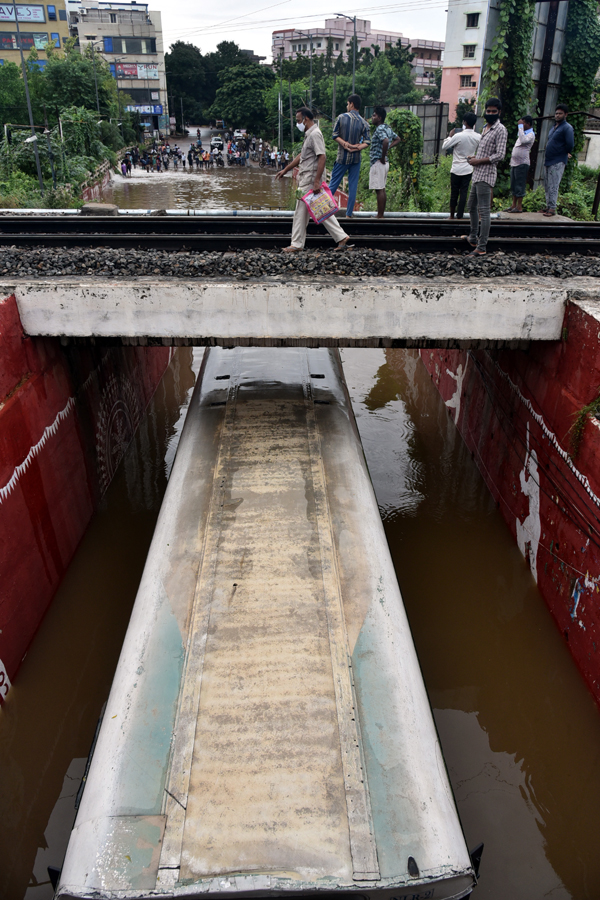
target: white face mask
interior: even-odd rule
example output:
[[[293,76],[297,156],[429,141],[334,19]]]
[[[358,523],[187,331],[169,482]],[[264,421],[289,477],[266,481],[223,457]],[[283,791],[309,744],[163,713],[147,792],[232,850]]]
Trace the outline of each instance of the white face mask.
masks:
[[[300,132],[304,132],[305,130],[305,126],[304,122],[298,122],[297,121],[296,126]]]

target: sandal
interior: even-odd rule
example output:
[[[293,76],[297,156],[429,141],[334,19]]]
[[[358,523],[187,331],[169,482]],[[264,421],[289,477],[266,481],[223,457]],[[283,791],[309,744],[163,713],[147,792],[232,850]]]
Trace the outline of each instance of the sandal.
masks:
[[[474,249],[471,253],[467,254],[467,258],[474,257],[478,257],[486,255],[486,251],[482,251],[478,249]]]
[[[341,250],[345,248],[353,247],[355,245],[349,244],[350,237],[348,236],[342,240],[337,244],[335,249],[337,250]]]
[[[470,236],[468,235],[463,235],[462,239],[468,243],[470,247],[476,248],[477,244],[472,242],[471,243]]]
[[[282,249],[283,254],[284,253],[290,253],[301,252],[302,248],[298,248],[291,245],[287,247]]]
[[[547,217],[551,217],[556,215],[556,211],[551,209],[549,209],[545,211],[541,214]]]

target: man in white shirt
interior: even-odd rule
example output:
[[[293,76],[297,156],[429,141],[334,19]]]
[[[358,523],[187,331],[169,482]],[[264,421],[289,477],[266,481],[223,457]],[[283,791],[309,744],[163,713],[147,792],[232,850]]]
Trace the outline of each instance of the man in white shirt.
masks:
[[[463,216],[469,187],[473,170],[473,166],[468,162],[467,157],[475,155],[482,136],[473,130],[478,117],[473,113],[467,113],[463,120],[463,129],[457,132],[454,128],[441,146],[444,151],[453,150],[453,160],[451,170],[450,218],[454,219],[458,199],[458,217],[460,220]]]

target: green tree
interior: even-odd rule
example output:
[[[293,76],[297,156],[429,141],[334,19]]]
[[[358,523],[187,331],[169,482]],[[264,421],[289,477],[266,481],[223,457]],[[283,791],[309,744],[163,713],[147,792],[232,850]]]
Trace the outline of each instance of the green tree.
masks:
[[[170,50],[165,55],[165,65],[169,95],[172,102],[172,113],[177,119],[180,125],[182,100],[185,120],[193,122],[201,122],[205,120],[204,111],[213,102],[215,89],[208,84],[205,60],[199,48],[192,44],[178,41],[171,45]]]
[[[239,127],[258,129],[264,128],[267,123],[266,91],[270,85],[274,83],[276,77],[271,69],[254,64],[240,64],[224,70],[221,74],[221,85],[216,92],[215,100],[209,111],[211,117],[224,119],[229,124]]]
[[[568,105],[569,109],[573,111],[588,110],[594,94],[597,74],[600,64],[600,24],[598,18],[598,5],[596,0],[578,0],[569,4],[559,95],[559,101]],[[575,154],[583,148],[583,131],[585,123],[585,116],[581,115],[569,119],[575,131]]]

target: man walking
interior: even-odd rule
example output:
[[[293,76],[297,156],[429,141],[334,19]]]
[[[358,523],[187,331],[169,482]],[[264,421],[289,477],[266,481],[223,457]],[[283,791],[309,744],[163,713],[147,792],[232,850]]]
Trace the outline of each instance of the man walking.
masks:
[[[550,132],[546,147],[544,165],[544,185],[546,200],[546,208],[542,214],[549,217],[556,215],[559,187],[565,168],[574,146],[574,132],[572,126],[566,121],[568,113],[568,106],[559,103],[555,111],[555,126]]]
[[[506,212],[513,213],[523,213],[522,202],[526,192],[526,185],[530,162],[530,151],[535,139],[533,128],[533,118],[528,115],[521,118],[518,123],[518,135],[511,154],[510,167],[510,186],[512,198],[512,205]]]
[[[463,119],[463,130],[452,129],[442,145],[442,149],[448,151],[453,149],[453,158],[450,176],[451,191],[450,200],[450,219],[454,219],[458,200],[458,219],[463,218],[467,195],[474,167],[468,161],[468,157],[476,154],[481,137],[482,136],[473,130],[478,118],[474,113],[467,113]]]
[[[468,202],[468,208],[470,215],[470,234],[465,238],[473,249],[469,256],[485,256],[491,222],[490,213],[492,190],[496,182],[498,163],[505,157],[507,141],[507,129],[499,121],[502,104],[498,98],[491,98],[486,102],[485,113],[486,126],[483,131],[476,155],[472,155],[467,158],[468,163],[474,168]]]
[[[372,116],[372,122],[375,127],[375,131],[372,137],[370,151],[369,189],[375,190],[377,201],[377,218],[383,218],[385,210],[387,197],[385,188],[389,169],[389,163],[387,156],[389,150],[400,142],[400,137],[385,123],[386,111],[383,106],[375,106]]]
[[[301,152],[283,169],[276,174],[276,178],[280,179],[289,171],[299,165],[298,182],[298,191],[301,196],[311,191],[318,193],[321,188],[326,159],[326,150],[323,136],[318,126],[314,121],[314,113],[306,107],[301,107],[296,113],[296,123],[299,130],[305,134]],[[291,245],[282,251],[287,253],[298,252],[304,248],[309,215],[307,206],[301,199],[297,199],[293,221]],[[340,249],[345,246],[349,239],[333,215],[322,222]]]
[[[329,186],[330,191],[334,196],[344,176],[348,174],[348,199],[346,216],[351,217],[354,208],[360,171],[361,151],[370,145],[370,129],[368,124],[360,115],[359,110],[361,103],[360,95],[353,94],[348,97],[347,104],[347,112],[339,116],[335,123],[332,136],[339,146],[337,158],[333,168]]]

